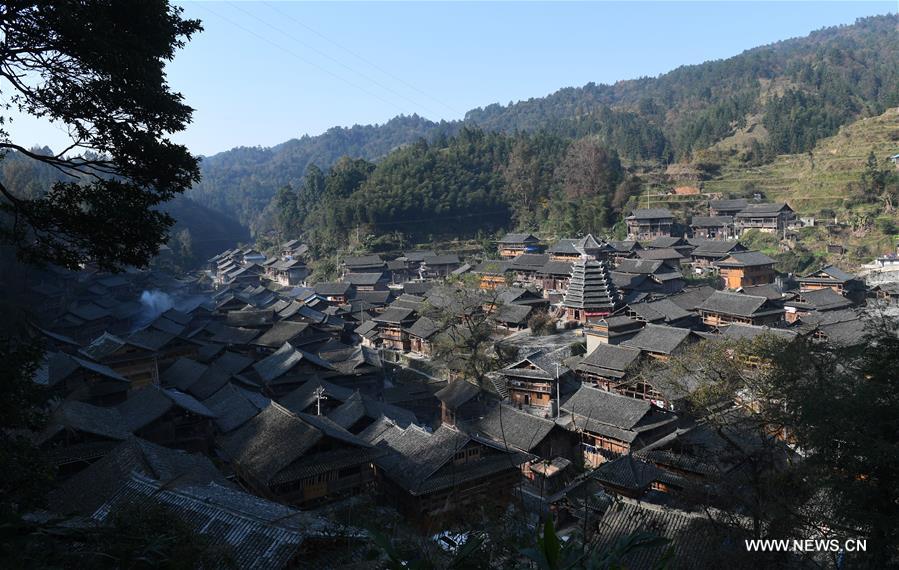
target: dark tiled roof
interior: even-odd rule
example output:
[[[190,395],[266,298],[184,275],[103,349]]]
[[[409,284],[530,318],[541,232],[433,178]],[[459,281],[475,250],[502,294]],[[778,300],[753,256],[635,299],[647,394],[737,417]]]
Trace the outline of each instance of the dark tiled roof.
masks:
[[[440,330],[439,324],[427,317],[421,317],[406,330],[410,335],[427,340]]]
[[[63,430],[72,430],[115,440],[126,440],[130,435],[129,431],[123,423],[122,418],[118,411],[114,408],[101,407],[77,401],[65,401],[54,410],[44,429],[38,437],[37,442],[42,443]]]
[[[457,254],[443,254],[441,255],[434,255],[423,259],[423,264],[427,266],[452,265],[458,264],[461,262]]]
[[[478,395],[481,391],[479,387],[469,382],[462,380],[451,381],[446,387],[445,387],[434,394],[436,398],[445,404],[449,409],[456,409],[463,405]]]
[[[709,297],[715,292],[715,289],[704,284],[703,286],[686,288],[681,292],[675,295],[668,297],[669,300],[687,311],[695,311]]]
[[[695,257],[723,257],[730,253],[744,247],[738,241],[730,240],[711,240],[704,240],[697,244],[691,255]]]
[[[345,282],[319,282],[314,285],[314,290],[316,294],[323,296],[338,296],[347,295],[352,288],[352,284]]]
[[[687,340],[691,333],[690,329],[685,329],[660,325],[647,324],[636,336],[622,343],[622,345],[651,352],[665,354],[671,354]]]
[[[658,546],[634,549],[622,558],[622,567],[637,569],[657,568],[661,565],[671,566],[670,560],[678,561],[674,567],[681,568],[702,568],[725,567],[721,560],[716,558],[717,549],[725,549],[722,545],[739,542],[734,538],[726,540],[722,533],[702,515],[680,511],[643,502],[622,498],[609,506],[597,520],[598,529],[595,535],[597,548],[608,551],[625,538],[639,532],[646,532],[669,540],[671,542]]]
[[[847,308],[852,305],[851,301],[832,289],[826,287],[819,289],[800,293],[801,298],[805,304],[809,305],[817,310],[822,311]]]
[[[279,321],[263,334],[252,342],[255,345],[273,348],[283,346],[284,343],[291,341],[305,332],[310,327],[309,323],[304,323],[289,321]]]
[[[398,324],[406,322],[414,319],[415,313],[414,309],[409,308],[391,307],[376,317],[375,317],[374,321],[379,323]]]
[[[90,515],[105,502],[136,472],[164,483],[171,488],[213,482],[223,486],[232,486],[207,457],[160,446],[136,437],[130,437],[111,450],[108,455],[67,480],[49,496],[49,506],[52,511],[64,515]]]
[[[272,324],[274,317],[274,311],[270,310],[242,310],[240,311],[231,311],[227,312],[225,321],[229,326],[240,327],[257,327]]]
[[[663,267],[664,262],[660,260],[632,259],[623,259],[615,266],[615,271],[621,273],[638,274],[642,274],[646,275],[655,273]]]
[[[210,418],[214,418],[215,414],[204,405],[188,394],[172,389],[160,389],[151,386],[130,393],[128,399],[116,407],[125,425],[129,431],[136,431],[148,425],[161,417],[174,407],[180,408],[193,414]]]
[[[518,325],[525,325],[532,311],[533,307],[529,305],[507,304],[500,306],[490,317],[497,322]]]
[[[220,446],[230,460],[252,473],[257,480],[267,483],[272,482],[293,463],[301,458],[317,443],[327,436],[336,435],[343,441],[352,442],[359,447],[367,447],[364,443],[332,422],[316,421],[314,426],[310,421],[310,416],[296,414],[274,402],[240,427],[219,439]]]
[[[760,252],[756,251],[747,251],[743,252],[735,252],[731,253],[725,258],[716,262],[715,265],[721,267],[744,267],[764,265],[771,265],[775,264],[775,260]]]
[[[716,210],[739,210],[745,208],[749,200],[741,198],[742,199],[732,199],[710,200],[709,205],[710,208]]]
[[[777,309],[772,309],[766,306],[768,302],[767,298],[743,294],[720,291],[717,291],[700,306],[700,310],[730,315],[745,317],[751,317]]]
[[[539,271],[549,260],[549,254],[540,254],[526,253],[519,255],[512,260],[510,266],[513,270],[520,271]]]
[[[529,452],[539,445],[550,432],[556,424],[553,421],[541,418],[506,405],[497,405],[484,416],[466,425],[465,429],[474,434],[486,436],[495,441],[525,452]]]
[[[721,227],[731,225],[733,222],[733,216],[693,216],[691,222],[691,226],[696,227]]]
[[[603,376],[622,377],[633,366],[640,356],[640,350],[626,347],[601,343],[577,365],[577,370],[590,373],[595,373]]]
[[[160,379],[163,386],[174,387],[184,391],[188,390],[190,386],[197,382],[206,371],[208,367],[201,363],[191,359],[182,357],[177,360],[161,374]]]
[[[765,216],[775,216],[783,209],[789,209],[788,205],[784,203],[760,203],[758,204],[749,204],[739,212],[736,215],[737,218]]]
[[[807,281],[812,281],[818,279],[829,281],[841,282],[845,283],[856,278],[834,266],[828,266],[799,279],[800,282]]]
[[[384,279],[383,273],[379,272],[372,272],[370,273],[348,273],[343,276],[342,282],[357,286],[373,286]]]
[[[628,253],[642,249],[642,247],[637,241],[633,240],[623,240],[619,241],[612,241],[608,243],[616,252],[623,253]]]
[[[484,274],[499,275],[512,270],[511,261],[501,260],[486,260],[477,264],[471,271],[475,273]]]
[[[459,485],[467,481],[503,471],[517,468],[508,455],[498,454],[456,468],[450,461],[458,450],[462,449],[472,440],[468,435],[444,425],[430,433],[416,426],[403,429],[384,418],[364,430],[359,436],[388,452],[375,461],[388,477],[412,495],[418,495]]]
[[[573,415],[574,424],[577,428],[607,436],[626,442],[634,441],[639,435],[637,427],[648,415],[653,407],[649,402],[582,385],[562,406],[563,410]]]
[[[346,267],[350,268],[354,267],[358,268],[369,267],[379,267],[384,265],[384,262],[379,255],[366,255],[368,256],[346,257],[343,261]]]
[[[765,335],[771,335],[783,338],[789,340],[796,338],[797,332],[792,330],[775,328],[764,326],[757,326],[735,323],[726,327],[722,333],[722,337],[735,340],[750,339]]]
[[[632,215],[628,217],[638,220],[644,220],[662,218],[673,218],[672,212],[666,208],[649,208],[647,209],[639,209],[633,210]]]
[[[286,568],[296,556],[305,536],[320,534],[329,525],[315,515],[302,512],[252,495],[215,484],[186,486],[172,489],[160,482],[135,474],[116,494],[110,501],[98,509],[93,518],[103,523],[119,506],[149,504],[161,505],[192,527],[222,554],[221,560],[215,561],[214,566],[230,566],[258,570]]]
[[[543,265],[537,272],[542,275],[567,276],[570,276],[571,272],[572,262],[568,261],[562,261],[550,260]]]
[[[334,369],[329,363],[314,355],[296,348],[289,343],[285,343],[275,353],[253,364],[253,368],[262,380],[267,383],[275,380],[286,374],[302,362],[308,362],[320,369],[327,370]]]
[[[507,233],[504,237],[499,240],[498,243],[503,244],[534,243],[539,242],[539,238],[529,233]]]
[[[221,433],[227,433],[239,427],[255,416],[269,405],[270,400],[260,394],[252,392],[228,383],[213,395],[203,401],[206,406],[216,414],[215,423]]]

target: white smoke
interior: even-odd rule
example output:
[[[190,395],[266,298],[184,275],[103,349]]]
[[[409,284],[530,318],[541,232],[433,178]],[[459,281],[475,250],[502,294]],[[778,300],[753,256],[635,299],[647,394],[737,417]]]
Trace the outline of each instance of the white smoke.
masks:
[[[148,324],[153,321],[160,315],[173,307],[174,303],[170,295],[164,292],[157,290],[144,290],[140,297],[140,302],[142,306],[142,311],[140,315],[140,321],[144,324]]]

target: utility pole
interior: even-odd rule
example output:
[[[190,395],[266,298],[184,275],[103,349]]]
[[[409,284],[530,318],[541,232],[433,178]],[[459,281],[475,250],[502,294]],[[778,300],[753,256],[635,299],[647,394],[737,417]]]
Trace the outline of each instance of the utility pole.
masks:
[[[321,407],[320,407],[322,396],[323,398],[325,392],[324,387],[320,386],[314,392],[316,399],[316,406],[317,416],[321,416]]]
[[[557,392],[556,407],[556,419],[560,418],[560,382],[559,380],[560,376],[560,372],[559,370],[560,366],[557,361],[555,365],[556,367],[556,386]]]

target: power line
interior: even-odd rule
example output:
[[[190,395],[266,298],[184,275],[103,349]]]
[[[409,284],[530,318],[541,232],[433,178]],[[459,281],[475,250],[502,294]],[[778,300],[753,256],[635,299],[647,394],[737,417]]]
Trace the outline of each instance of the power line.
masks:
[[[216,12],[203,3],[197,3],[197,6],[207,11],[237,28],[281,50],[306,64],[315,68],[389,105],[401,113],[405,112],[402,108],[378,95],[315,63],[299,55],[293,51],[279,44]]]
[[[231,2],[232,6],[250,17],[255,19],[270,28],[299,44],[317,53],[323,57],[383,89],[417,106],[434,113],[438,114],[432,109],[418,101],[412,99],[371,77],[349,66],[326,53],[307,43],[254,14],[242,8],[234,2]]]
[[[265,3],[270,9],[291,20],[302,27],[346,52],[372,68],[413,90],[439,104],[458,115],[459,111],[450,105],[398,77],[362,56],[312,28],[289,14],[282,11],[270,3]]]

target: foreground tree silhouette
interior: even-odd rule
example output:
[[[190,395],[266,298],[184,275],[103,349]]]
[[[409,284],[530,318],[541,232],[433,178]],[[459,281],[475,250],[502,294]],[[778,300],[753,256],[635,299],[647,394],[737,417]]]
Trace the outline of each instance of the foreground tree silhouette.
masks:
[[[25,197],[20,190],[0,184],[0,243],[14,247],[19,259],[31,263],[56,263],[70,268],[91,260],[107,270],[127,265],[144,266],[163,243],[174,219],[154,208],[182,192],[199,180],[198,160],[182,145],[173,143],[166,137],[186,128],[193,111],[166,82],[165,65],[193,34],[202,29],[199,21],[181,18],[182,10],[165,0],[144,0],[140,2],[9,0],[0,5],[0,114],[0,153],[12,152],[56,169],[65,177],[39,197]],[[56,154],[37,153],[12,141],[6,128],[12,110],[53,121],[66,127],[72,144]]]

